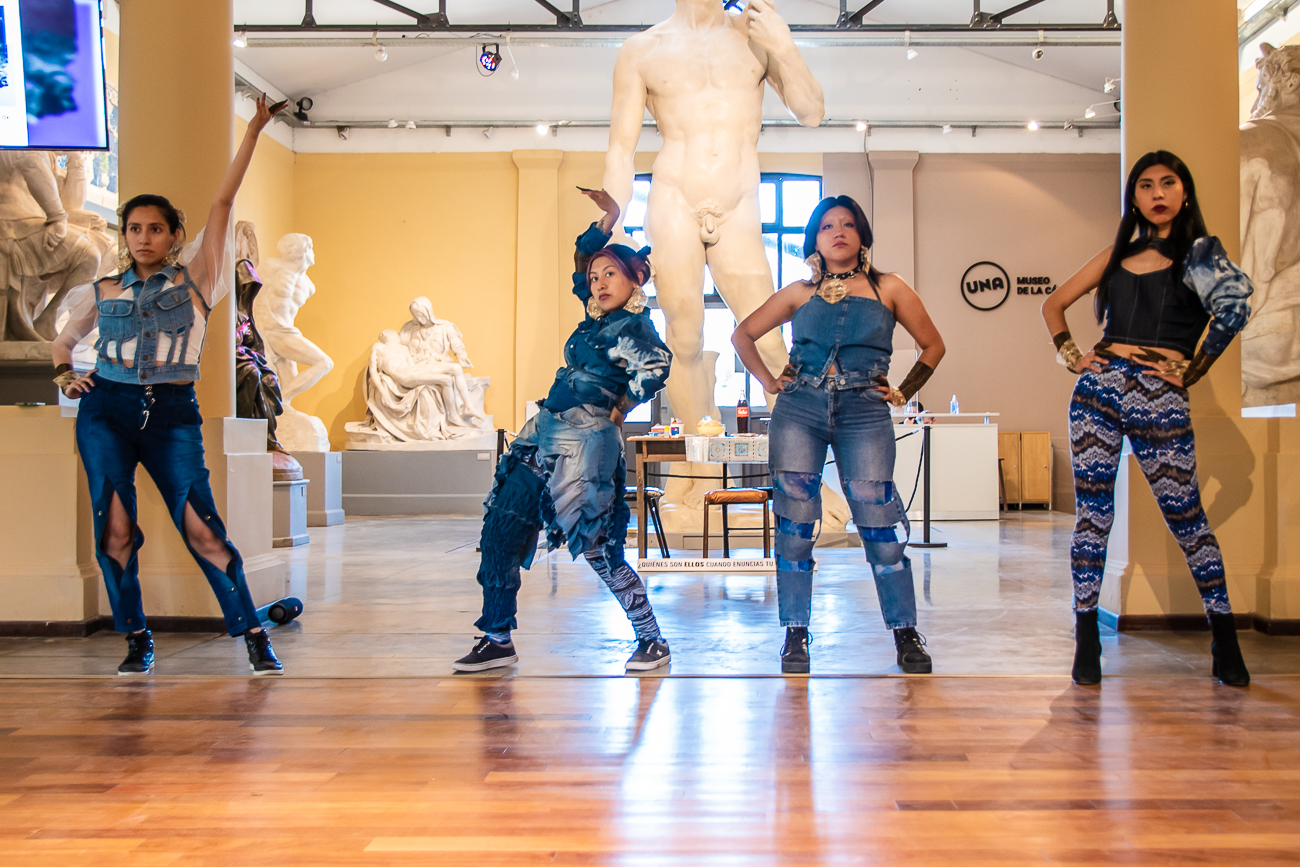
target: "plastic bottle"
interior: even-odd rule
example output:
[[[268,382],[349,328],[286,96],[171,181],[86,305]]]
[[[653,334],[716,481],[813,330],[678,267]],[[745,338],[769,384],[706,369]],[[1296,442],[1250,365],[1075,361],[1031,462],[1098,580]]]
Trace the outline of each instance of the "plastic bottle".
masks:
[[[958,400],[955,394],[951,397],[950,406],[950,413],[955,414],[959,414],[959,405]]]
[[[750,410],[747,400],[743,397],[738,400],[736,408],[736,428],[738,434],[746,434],[749,432]]]

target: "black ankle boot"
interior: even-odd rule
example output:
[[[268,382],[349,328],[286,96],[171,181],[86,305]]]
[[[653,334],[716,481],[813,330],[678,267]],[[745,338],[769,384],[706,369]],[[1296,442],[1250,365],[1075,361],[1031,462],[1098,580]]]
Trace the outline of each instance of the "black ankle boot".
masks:
[[[1101,662],[1101,648],[1099,634],[1098,611],[1095,609],[1089,612],[1076,612],[1076,649],[1072,671],[1072,679],[1077,685],[1097,685],[1102,679]]]
[[[154,645],[151,631],[146,629],[139,633],[127,633],[126,638],[128,646],[128,654],[117,670],[119,675],[144,674],[151,673],[155,660]]]
[[[785,643],[781,651],[782,673],[807,674],[810,670],[810,657],[809,646],[812,640],[806,627],[787,627]]]
[[[1238,642],[1234,616],[1229,614],[1208,614],[1213,636],[1211,647],[1213,676],[1219,679],[1223,684],[1235,686],[1247,686],[1250,681],[1250,676],[1243,660]]]
[[[902,671],[909,674],[928,674],[932,672],[932,659],[925,649],[925,640],[914,627],[905,627],[893,630],[897,654],[897,663]]]
[[[249,657],[250,667],[254,675],[278,675],[283,673],[283,666],[276,656],[271,645],[268,633],[264,629],[256,633],[249,632],[243,633]]]

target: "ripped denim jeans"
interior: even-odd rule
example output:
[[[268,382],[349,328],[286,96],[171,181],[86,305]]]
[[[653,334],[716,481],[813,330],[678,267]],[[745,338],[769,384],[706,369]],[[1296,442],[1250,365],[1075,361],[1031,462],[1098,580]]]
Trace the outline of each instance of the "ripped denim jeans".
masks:
[[[780,397],[775,406],[770,426],[770,468],[774,482],[774,509],[777,516],[776,547],[779,613],[782,626],[808,626],[811,618],[813,551],[822,509],[820,492],[827,447],[833,449],[840,479],[874,576],[885,625],[892,629],[916,625],[916,600],[910,561],[904,554],[910,530],[903,504],[893,482],[895,455],[894,427],[883,394],[872,388],[836,389],[831,381],[820,387],[801,381]]]

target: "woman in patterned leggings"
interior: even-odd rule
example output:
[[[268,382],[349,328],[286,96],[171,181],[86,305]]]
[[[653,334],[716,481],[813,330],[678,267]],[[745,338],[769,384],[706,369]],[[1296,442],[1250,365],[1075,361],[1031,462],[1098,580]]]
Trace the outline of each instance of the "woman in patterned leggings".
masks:
[[[1200,502],[1187,388],[1202,377],[1247,321],[1252,286],[1244,273],[1228,259],[1218,239],[1208,235],[1188,167],[1172,153],[1157,150],[1139,159],[1128,176],[1116,244],[1102,251],[1043,303],[1043,314],[1058,351],[1058,361],[1079,375],[1069,413],[1077,517],[1071,550],[1077,647],[1071,676],[1079,684],[1099,684],[1102,674],[1097,610],[1114,510],[1114,486],[1125,436],[1187,561],[1211,624],[1213,673],[1222,683],[1245,686],[1250,677],[1240,653],[1226,587],[1223,558]],[[1094,288],[1097,322],[1105,321],[1104,339],[1085,355],[1070,338],[1064,311]]]

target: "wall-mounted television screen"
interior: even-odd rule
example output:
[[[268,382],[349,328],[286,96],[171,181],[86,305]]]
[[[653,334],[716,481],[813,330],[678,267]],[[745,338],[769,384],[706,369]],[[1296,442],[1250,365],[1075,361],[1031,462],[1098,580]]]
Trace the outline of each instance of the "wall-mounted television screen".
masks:
[[[51,150],[107,149],[109,145],[104,78],[104,55],[100,0],[0,0],[0,148],[29,148]]]

